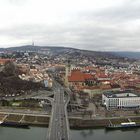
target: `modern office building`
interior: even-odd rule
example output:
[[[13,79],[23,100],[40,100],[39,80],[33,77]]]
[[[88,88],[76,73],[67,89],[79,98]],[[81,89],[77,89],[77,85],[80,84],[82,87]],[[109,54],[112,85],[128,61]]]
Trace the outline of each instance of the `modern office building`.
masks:
[[[105,107],[106,106],[107,109],[120,108],[140,108],[140,95],[131,91],[116,91],[118,92],[114,91],[116,92],[106,92],[102,94],[102,103]]]

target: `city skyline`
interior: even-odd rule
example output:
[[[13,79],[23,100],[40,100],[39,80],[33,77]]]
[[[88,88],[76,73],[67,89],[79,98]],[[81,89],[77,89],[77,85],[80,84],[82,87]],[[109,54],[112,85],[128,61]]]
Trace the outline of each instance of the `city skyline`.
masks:
[[[117,0],[119,1],[107,0],[104,1],[100,0],[95,0],[79,1],[81,0],[73,1],[75,0],[68,1],[60,0],[58,1],[54,0],[50,1],[46,0],[5,0],[0,2],[0,14],[1,18],[0,29],[0,47],[11,47],[24,45],[31,44],[33,39],[38,46],[45,46],[49,45],[54,46],[62,46],[75,48],[82,49],[86,49],[98,51],[140,51],[139,45],[140,45],[139,37],[140,31],[139,32],[140,24],[139,16],[140,10],[140,2],[137,0]]]

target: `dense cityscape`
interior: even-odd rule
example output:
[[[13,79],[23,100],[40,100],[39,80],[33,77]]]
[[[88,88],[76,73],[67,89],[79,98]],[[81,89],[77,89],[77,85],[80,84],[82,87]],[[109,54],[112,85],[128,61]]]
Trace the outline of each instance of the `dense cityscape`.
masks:
[[[0,115],[1,125],[7,126],[28,127],[31,125],[43,126],[48,127],[48,136],[46,136],[48,140],[54,140],[58,139],[64,140],[68,140],[70,136],[68,131],[71,129],[89,129],[102,127],[111,129],[123,127],[123,123],[129,127],[140,126],[140,72],[140,63],[139,59],[131,59],[127,57],[119,56],[113,53],[88,51],[76,49],[59,47],[42,47],[34,46],[34,42],[32,45],[25,46],[5,49],[1,49],[0,57],[0,73],[1,77],[0,82],[0,98],[1,102],[0,107]]]

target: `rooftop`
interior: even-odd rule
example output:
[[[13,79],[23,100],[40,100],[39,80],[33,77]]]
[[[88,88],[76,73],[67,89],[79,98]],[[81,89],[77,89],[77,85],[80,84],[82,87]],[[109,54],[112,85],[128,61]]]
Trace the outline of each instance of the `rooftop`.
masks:
[[[127,98],[136,97],[140,97],[140,95],[137,93],[132,92],[134,91],[114,91],[116,92],[112,91],[108,91],[110,92],[105,92],[103,93],[106,97],[111,98],[124,98],[129,97]]]
[[[72,69],[71,74],[72,75],[68,76],[68,81],[71,82],[83,82],[88,79],[93,79],[94,78],[91,74],[87,73],[84,73],[82,72],[78,69],[74,70],[73,71]]]

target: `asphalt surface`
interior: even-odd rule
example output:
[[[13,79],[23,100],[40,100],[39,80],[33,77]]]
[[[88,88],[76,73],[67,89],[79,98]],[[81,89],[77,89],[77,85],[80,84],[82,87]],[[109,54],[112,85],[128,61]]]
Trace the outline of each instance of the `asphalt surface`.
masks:
[[[69,140],[69,134],[68,129],[69,129],[67,116],[67,112],[66,108],[67,104],[65,100],[67,100],[64,97],[64,90],[62,86],[56,82],[54,84],[55,89],[54,87],[54,101],[52,103],[52,114],[49,127],[49,131],[48,138],[47,140]]]

